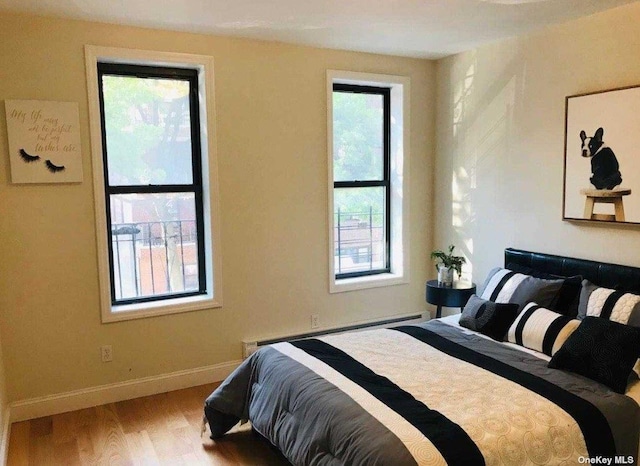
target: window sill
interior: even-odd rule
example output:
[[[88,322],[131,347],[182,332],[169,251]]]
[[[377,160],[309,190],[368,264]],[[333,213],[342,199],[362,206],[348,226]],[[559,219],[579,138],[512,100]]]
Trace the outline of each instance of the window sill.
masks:
[[[110,311],[103,315],[103,323],[114,322],[179,313],[222,307],[222,303],[217,301],[210,295],[197,295],[188,297],[141,303],[111,306]]]
[[[338,280],[332,279],[330,283],[330,293],[335,293],[346,292],[364,289],[399,285],[408,283],[408,277],[401,274],[386,273],[384,274],[373,275],[360,277],[340,279]]]

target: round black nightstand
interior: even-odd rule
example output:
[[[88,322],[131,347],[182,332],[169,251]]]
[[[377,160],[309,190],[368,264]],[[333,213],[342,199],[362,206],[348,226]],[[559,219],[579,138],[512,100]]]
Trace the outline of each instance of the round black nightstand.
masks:
[[[436,319],[441,317],[442,307],[458,307],[463,308],[469,299],[476,291],[476,286],[474,283],[462,282],[455,282],[452,287],[448,287],[440,286],[437,280],[429,280],[426,285],[426,302],[437,306]]]

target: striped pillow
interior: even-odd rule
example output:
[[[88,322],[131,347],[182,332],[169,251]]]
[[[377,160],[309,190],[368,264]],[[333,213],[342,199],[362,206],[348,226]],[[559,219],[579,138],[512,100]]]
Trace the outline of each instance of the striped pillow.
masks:
[[[487,300],[499,303],[506,303],[510,302],[519,304],[521,310],[527,302],[535,302],[544,307],[549,307],[554,301],[564,282],[563,279],[552,280],[536,278],[529,275],[519,273],[503,268],[495,268],[489,274],[485,282],[481,298]]]
[[[640,295],[599,287],[586,280],[582,281],[582,288],[577,318],[581,320],[588,316],[595,316],[605,318],[612,321],[636,327],[640,327]]]
[[[564,343],[567,339],[580,324],[579,320],[567,317],[544,308],[534,303],[528,303],[510,327],[507,334],[507,341],[541,352],[549,356],[553,356]]]
[[[556,275],[540,271],[533,268],[510,262],[507,264],[506,268],[515,272],[530,275],[536,278],[549,279],[563,279],[564,282],[553,303],[548,306],[548,309],[573,318],[577,318],[579,301],[582,285],[583,278],[581,275],[567,276]]]

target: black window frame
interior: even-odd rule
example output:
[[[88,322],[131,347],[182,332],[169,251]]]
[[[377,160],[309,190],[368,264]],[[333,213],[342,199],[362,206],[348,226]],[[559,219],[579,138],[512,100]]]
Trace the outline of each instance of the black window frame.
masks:
[[[197,69],[188,68],[102,62],[98,62],[97,67],[103,164],[108,245],[111,302],[112,306],[162,301],[207,294],[204,212],[202,162],[199,93],[199,74]],[[192,184],[110,185],[109,181],[103,85],[104,75],[160,79],[180,80],[189,82],[189,108],[190,112],[192,167]],[[195,205],[198,267],[198,290],[174,293],[165,293],[133,298],[116,299],[113,248],[113,235],[111,217],[111,196],[118,194],[164,194],[166,193],[193,193]]]
[[[385,243],[385,264],[384,268],[356,272],[338,273],[334,270],[336,280],[382,274],[391,272],[391,181],[391,167],[390,163],[391,155],[390,147],[391,133],[391,88],[356,84],[333,83],[333,93],[339,92],[346,93],[378,95],[383,97],[383,175],[381,180],[365,180],[335,181],[335,173],[334,176],[333,189],[376,187],[385,187],[384,233]],[[334,211],[335,217],[335,206],[331,206]]]

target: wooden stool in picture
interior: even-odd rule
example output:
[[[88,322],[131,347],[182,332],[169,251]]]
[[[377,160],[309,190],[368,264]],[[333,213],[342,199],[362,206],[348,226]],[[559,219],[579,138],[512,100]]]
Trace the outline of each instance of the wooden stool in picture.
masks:
[[[625,216],[623,202],[623,196],[631,195],[631,189],[616,188],[612,190],[600,189],[582,189],[580,193],[586,196],[584,214],[585,219],[605,221],[625,222]],[[594,208],[596,203],[613,204],[614,208],[614,214],[604,214],[594,213]]]

